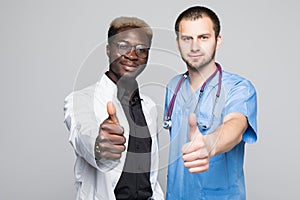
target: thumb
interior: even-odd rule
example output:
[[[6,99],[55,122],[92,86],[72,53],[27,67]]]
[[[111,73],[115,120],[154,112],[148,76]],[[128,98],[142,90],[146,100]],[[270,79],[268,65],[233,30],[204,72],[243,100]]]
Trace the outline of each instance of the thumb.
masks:
[[[107,104],[107,112],[109,116],[109,120],[110,118],[114,124],[119,124],[118,121],[116,114],[116,109],[114,105],[110,100]]]
[[[190,127],[189,136],[189,137],[190,142],[193,138],[195,134],[199,134],[197,123],[197,119],[195,113],[191,113],[189,117],[188,122]]]

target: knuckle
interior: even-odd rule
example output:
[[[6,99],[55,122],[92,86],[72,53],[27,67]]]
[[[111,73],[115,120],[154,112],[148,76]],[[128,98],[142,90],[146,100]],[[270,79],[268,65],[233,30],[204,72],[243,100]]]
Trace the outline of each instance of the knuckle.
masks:
[[[126,148],[125,145],[122,145],[122,149],[121,147],[122,152],[125,151]]]
[[[109,157],[109,153],[105,151],[104,151],[100,153],[100,156],[103,158],[108,158]]]
[[[112,154],[111,159],[116,160],[121,158],[121,154],[118,153],[113,155]]]
[[[122,135],[121,142],[122,144],[126,143],[126,138],[123,136]]]
[[[121,154],[117,154],[116,157],[118,159],[122,158],[121,157]]]
[[[105,129],[105,121],[100,124],[100,129]]]
[[[100,136],[98,142],[100,147],[104,147],[103,148],[109,144],[109,139],[104,136],[101,137]]]
[[[107,137],[108,132],[102,129],[100,129],[99,132],[99,137],[102,139]]]

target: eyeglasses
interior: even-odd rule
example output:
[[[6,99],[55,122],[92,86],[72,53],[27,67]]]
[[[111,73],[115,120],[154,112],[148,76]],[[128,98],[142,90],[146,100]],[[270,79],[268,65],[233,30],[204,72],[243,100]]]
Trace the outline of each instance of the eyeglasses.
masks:
[[[135,53],[138,57],[142,58],[146,58],[148,56],[149,50],[150,48],[145,45],[141,44],[139,44],[135,46],[131,46],[128,42],[122,41],[114,43],[117,47],[120,54],[123,55],[129,54],[132,50],[133,47],[135,52]]]

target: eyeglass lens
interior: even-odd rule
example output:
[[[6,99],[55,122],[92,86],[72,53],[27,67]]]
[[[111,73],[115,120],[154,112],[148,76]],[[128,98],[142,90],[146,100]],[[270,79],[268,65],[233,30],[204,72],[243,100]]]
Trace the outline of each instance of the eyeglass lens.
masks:
[[[117,43],[117,46],[120,54],[123,55],[130,53],[132,50],[133,47],[134,49],[134,50],[137,56],[141,58],[146,58],[148,55],[149,48],[145,45],[141,44],[139,44],[135,46],[131,46],[129,43],[125,42],[121,42]]]

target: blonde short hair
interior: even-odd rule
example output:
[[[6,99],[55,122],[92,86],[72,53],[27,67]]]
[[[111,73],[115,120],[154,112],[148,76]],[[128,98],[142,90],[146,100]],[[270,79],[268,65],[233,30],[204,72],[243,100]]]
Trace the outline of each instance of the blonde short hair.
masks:
[[[115,18],[111,23],[108,32],[108,41],[110,41],[110,38],[115,35],[123,31],[125,31],[129,29],[140,29],[144,30],[149,39],[150,45],[152,40],[153,34],[152,30],[150,27],[146,22],[136,17],[117,17],[119,18]]]

